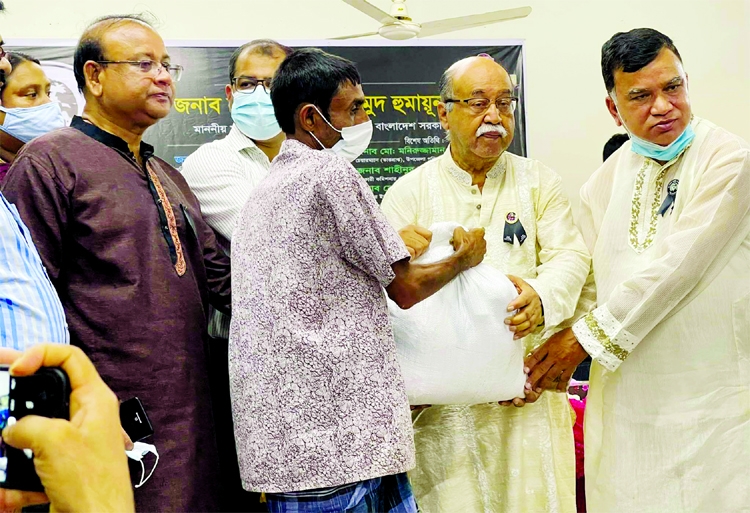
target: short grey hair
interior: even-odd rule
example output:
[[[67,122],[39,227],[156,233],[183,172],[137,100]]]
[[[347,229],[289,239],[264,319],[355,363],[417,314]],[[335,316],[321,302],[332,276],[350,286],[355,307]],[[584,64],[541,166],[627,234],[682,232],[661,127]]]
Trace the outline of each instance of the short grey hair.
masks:
[[[455,71],[456,65],[459,61],[449,67],[442,75],[438,83],[440,99],[445,105],[446,111],[450,112],[453,108],[453,103],[447,102],[447,100],[453,99],[455,94],[453,86],[453,82],[456,70]]]
[[[457,69],[468,61],[478,58],[488,58],[494,62],[496,62],[493,57],[485,53],[464,58],[453,63],[442,75],[438,83],[440,99],[444,104],[447,112],[451,112],[453,108],[453,104],[446,101],[455,98],[455,92],[453,86],[454,79]]]
[[[493,57],[485,53],[464,58],[453,63],[442,75],[438,83],[440,100],[445,106],[446,112],[451,112],[454,106],[453,102],[447,100],[455,99],[454,80],[456,73],[460,67],[468,61],[480,58],[488,58],[497,64]],[[446,130],[445,140],[450,142],[451,136],[450,131]]]

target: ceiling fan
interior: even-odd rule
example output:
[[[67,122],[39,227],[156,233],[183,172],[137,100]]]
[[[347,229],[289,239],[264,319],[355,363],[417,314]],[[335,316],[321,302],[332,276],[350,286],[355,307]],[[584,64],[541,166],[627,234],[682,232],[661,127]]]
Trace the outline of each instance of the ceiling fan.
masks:
[[[478,14],[421,23],[414,22],[409,16],[405,0],[393,0],[390,14],[373,5],[366,0],[343,0],[343,1],[379,22],[381,26],[377,31],[332,38],[336,40],[349,39],[377,35],[394,40],[403,40],[415,37],[421,38],[469,28],[491,24],[507,20],[526,17],[532,12],[530,6],[495,11]]]

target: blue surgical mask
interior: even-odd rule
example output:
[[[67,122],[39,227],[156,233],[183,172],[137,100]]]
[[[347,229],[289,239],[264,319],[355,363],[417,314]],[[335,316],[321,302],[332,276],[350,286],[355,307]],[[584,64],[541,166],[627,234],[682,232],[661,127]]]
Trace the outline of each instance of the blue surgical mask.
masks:
[[[45,104],[33,107],[17,108],[7,108],[0,106],[0,111],[5,112],[5,121],[0,125],[0,129],[24,143],[27,143],[37,137],[45,134],[53,130],[67,126],[58,102],[51,102]]]
[[[685,129],[673,142],[666,146],[659,145],[635,136],[628,128],[620,116],[621,123],[623,127],[628,134],[631,140],[631,150],[635,153],[654,160],[668,162],[677,156],[689,146],[695,136],[691,123],[689,123]],[[617,105],[614,96],[610,95],[616,107]]]
[[[673,142],[666,146],[662,146],[640,138],[630,133],[631,143],[631,150],[635,153],[654,160],[668,162],[677,156],[686,148],[690,145],[695,136],[691,122],[681,134]]]
[[[235,91],[233,97],[233,102],[231,110],[231,116],[235,124],[242,133],[251,139],[265,141],[275,137],[282,131],[276,119],[270,96],[261,85],[252,92]]]

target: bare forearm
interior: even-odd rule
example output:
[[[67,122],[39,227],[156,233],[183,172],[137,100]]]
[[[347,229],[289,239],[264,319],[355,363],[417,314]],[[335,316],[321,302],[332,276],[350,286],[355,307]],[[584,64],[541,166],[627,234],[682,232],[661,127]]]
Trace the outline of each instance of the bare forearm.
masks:
[[[462,262],[461,256],[457,253],[442,261],[427,265],[413,264],[406,260],[398,262],[393,266],[396,277],[386,289],[389,297],[403,309],[407,309],[430,296],[439,290],[461,272],[467,268]]]

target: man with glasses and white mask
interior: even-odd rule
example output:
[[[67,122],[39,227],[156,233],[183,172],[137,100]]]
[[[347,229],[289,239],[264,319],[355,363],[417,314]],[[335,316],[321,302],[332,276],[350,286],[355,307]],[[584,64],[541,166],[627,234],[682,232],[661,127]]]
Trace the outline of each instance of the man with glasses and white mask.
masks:
[[[282,62],[293,50],[272,40],[254,40],[236,49],[229,59],[229,82],[226,86],[225,91],[234,124],[226,137],[201,146],[185,160],[180,171],[199,200],[204,217],[215,232],[220,246],[229,256],[232,236],[240,212],[252,190],[267,175],[271,160],[277,155],[285,136],[276,120],[270,96],[271,80]],[[249,497],[242,493],[232,426],[227,362],[230,317],[212,308],[209,325],[210,344],[209,349],[212,393],[224,485],[228,492],[223,495],[234,511],[251,503],[258,504],[258,497]]]
[[[109,16],[93,23],[85,31],[75,51],[74,73],[87,102],[82,116],[74,118],[70,126],[34,139],[20,151],[8,173],[2,192],[18,207],[63,304],[70,329],[71,343],[82,348],[95,364],[103,379],[122,401],[138,396],[153,425],[154,435],[149,441],[159,453],[159,468],[134,492],[138,511],[216,511],[219,506],[219,472],[206,357],[208,304],[229,310],[230,298],[229,260],[218,248],[214,234],[201,215],[199,204],[181,174],[153,154],[153,148],[141,140],[145,131],[169,113],[182,67],[172,64],[161,37],[138,16]],[[143,480],[140,462],[131,464],[136,484]]]
[[[589,270],[590,258],[583,239],[574,225],[568,200],[561,191],[561,177],[540,162],[507,152],[515,131],[515,89],[508,73],[487,54],[456,61],[441,77],[438,115],[451,143],[443,155],[422,165],[394,183],[383,198],[382,210],[393,227],[399,230],[414,256],[427,249],[431,233],[425,229],[438,222],[458,222],[467,228],[484,227],[487,241],[486,262],[508,275],[520,294],[509,304],[494,305],[516,339],[522,339],[528,352],[540,343],[544,335],[572,315]],[[510,404],[441,405],[414,411],[414,432],[418,466],[409,475],[420,508],[427,513],[448,512],[575,511],[575,461],[571,411],[566,394],[543,394],[536,403],[515,409]],[[512,401],[517,408],[537,398],[533,392]]]

